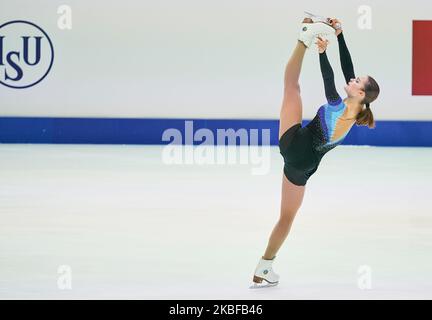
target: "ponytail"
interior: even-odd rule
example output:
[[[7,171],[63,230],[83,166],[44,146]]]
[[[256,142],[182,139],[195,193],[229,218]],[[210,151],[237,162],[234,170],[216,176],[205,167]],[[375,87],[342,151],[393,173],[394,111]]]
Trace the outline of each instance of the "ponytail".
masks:
[[[373,128],[375,128],[375,123],[373,114],[370,108],[370,107],[369,103],[366,103],[366,107],[357,115],[356,120],[356,124],[360,126],[367,126],[372,129]]]
[[[375,79],[368,75],[368,81],[365,86],[365,97],[362,102],[365,106],[361,112],[357,115],[356,120],[356,124],[360,126],[364,125],[370,128],[375,128],[375,124],[374,117],[370,108],[370,103],[374,101],[378,97],[380,90],[379,86],[375,80]]]

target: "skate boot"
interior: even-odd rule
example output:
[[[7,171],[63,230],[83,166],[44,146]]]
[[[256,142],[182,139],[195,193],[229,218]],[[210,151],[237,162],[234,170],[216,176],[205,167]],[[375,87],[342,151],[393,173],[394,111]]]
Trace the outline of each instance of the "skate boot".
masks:
[[[301,28],[302,28],[299,35],[298,40],[304,43],[307,48],[309,48],[317,37],[319,36],[324,38],[328,35],[335,34],[336,30],[330,25],[328,23],[322,22],[317,22],[313,23],[302,23]]]
[[[262,258],[259,261],[254,274],[253,281],[254,284],[250,287],[251,289],[258,288],[276,286],[279,282],[279,275],[278,275],[274,272],[272,268],[272,264],[275,258],[274,256],[274,258],[270,260],[266,260]],[[267,284],[263,284],[263,279],[266,283]]]

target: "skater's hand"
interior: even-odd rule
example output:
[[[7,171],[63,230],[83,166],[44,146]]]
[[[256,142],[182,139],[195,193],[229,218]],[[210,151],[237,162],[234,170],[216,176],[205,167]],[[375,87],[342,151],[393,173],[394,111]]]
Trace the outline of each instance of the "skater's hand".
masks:
[[[327,18],[328,22],[332,25],[332,27],[336,29],[336,36],[338,36],[341,32],[342,34],[342,25],[341,21],[336,18]]]
[[[324,39],[320,37],[317,37],[317,41],[314,43],[316,43],[318,47],[319,53],[323,53],[325,50],[326,52],[327,46],[329,42],[327,39]]]

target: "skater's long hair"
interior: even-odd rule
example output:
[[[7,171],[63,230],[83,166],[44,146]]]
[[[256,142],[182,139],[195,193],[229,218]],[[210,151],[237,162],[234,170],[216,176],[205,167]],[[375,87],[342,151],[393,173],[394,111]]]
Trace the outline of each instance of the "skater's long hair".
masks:
[[[370,108],[370,104],[377,98],[380,92],[379,86],[375,79],[368,75],[368,80],[364,87],[365,97],[361,103],[365,106],[361,112],[357,115],[356,120],[356,124],[360,126],[367,126],[370,128],[375,128],[375,123],[373,114]]]

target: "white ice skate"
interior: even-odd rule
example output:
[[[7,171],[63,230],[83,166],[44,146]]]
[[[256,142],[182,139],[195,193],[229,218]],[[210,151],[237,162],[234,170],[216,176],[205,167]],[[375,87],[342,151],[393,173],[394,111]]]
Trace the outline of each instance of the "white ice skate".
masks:
[[[336,30],[328,23],[319,21],[320,22],[308,23],[302,23],[301,30],[299,35],[298,40],[304,43],[307,48],[311,46],[315,38],[319,36],[323,38],[328,35],[335,34]]]
[[[256,268],[253,279],[253,285],[249,288],[251,289],[269,287],[276,286],[279,282],[279,276],[274,272],[272,268],[272,264],[275,258],[275,257],[271,260],[266,260],[261,258]],[[266,282],[263,285],[263,280]]]

